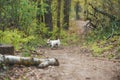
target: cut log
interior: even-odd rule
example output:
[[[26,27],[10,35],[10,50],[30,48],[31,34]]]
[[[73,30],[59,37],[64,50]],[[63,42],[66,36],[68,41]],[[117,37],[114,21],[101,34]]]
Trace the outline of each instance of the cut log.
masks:
[[[3,64],[1,63],[6,64],[10,64],[14,65],[15,64],[29,66],[37,66],[39,68],[44,68],[50,66],[59,66],[59,63],[57,59],[55,58],[53,58],[41,59],[29,57],[23,57],[8,55],[4,55],[0,54],[0,63]]]
[[[10,55],[14,55],[14,46],[12,45],[0,44],[0,54],[6,55],[6,54]]]

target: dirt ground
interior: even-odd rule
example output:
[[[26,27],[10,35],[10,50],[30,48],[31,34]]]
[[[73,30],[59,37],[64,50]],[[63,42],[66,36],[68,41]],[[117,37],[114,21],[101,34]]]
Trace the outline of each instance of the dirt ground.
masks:
[[[120,80],[120,63],[119,61],[115,61],[99,58],[95,58],[91,56],[90,55],[90,51],[80,47],[81,46],[69,46],[71,47],[66,47],[59,49],[52,50],[47,48],[40,48],[38,49],[43,57],[44,58],[48,57],[57,58],[59,60],[60,66],[49,66],[49,67],[44,69],[40,69],[35,67],[14,67],[8,72],[3,74],[7,74],[7,76],[5,75],[1,75],[5,77],[1,77],[0,80],[34,80]]]

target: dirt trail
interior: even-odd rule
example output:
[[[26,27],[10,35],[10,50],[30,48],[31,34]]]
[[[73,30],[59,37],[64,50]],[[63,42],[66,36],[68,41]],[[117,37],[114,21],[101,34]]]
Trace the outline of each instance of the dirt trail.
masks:
[[[50,50],[52,49],[47,50],[43,49],[45,52],[44,56],[45,55],[47,57],[53,57],[57,58],[60,62],[60,66],[58,67],[50,67],[44,70],[38,69],[40,70],[34,71],[37,72],[39,75],[44,74],[41,77],[41,79],[35,79],[38,80],[120,80],[120,63],[118,62],[116,62],[105,60],[96,59],[92,57],[85,56],[85,54],[89,54],[88,51],[83,50],[81,49],[80,51],[80,47],[65,47],[67,48],[56,50]],[[33,80],[32,78],[31,80]]]
[[[89,53],[89,51],[82,49],[79,47],[74,46],[72,47],[66,47],[62,49],[53,50],[49,49],[41,49],[39,50],[45,53],[43,55],[46,57],[54,57],[58,59],[60,63],[60,66],[50,66],[47,68],[43,69],[39,69],[35,67],[26,67],[14,69],[13,68],[14,74],[11,74],[11,80],[17,79],[18,80],[51,80],[120,80],[120,64],[119,62],[115,62],[107,60],[103,60],[97,59],[86,55],[90,54]],[[17,78],[16,76],[17,74]]]

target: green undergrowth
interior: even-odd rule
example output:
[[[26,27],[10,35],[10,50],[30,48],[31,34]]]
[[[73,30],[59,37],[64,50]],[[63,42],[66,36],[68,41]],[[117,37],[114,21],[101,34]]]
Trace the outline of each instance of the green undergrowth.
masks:
[[[56,36],[60,35],[59,36],[61,37],[59,37],[61,41],[61,45],[64,46],[72,45],[73,44],[77,44],[79,40],[79,38],[75,33],[71,33],[63,30],[60,31],[60,34],[58,34],[58,29],[54,30],[51,34],[50,32],[48,33],[43,33],[41,34],[37,33],[32,34],[28,35],[27,35],[22,31],[16,29],[14,30],[8,30],[4,31],[4,32],[0,30],[0,44],[12,44],[14,47],[16,51],[18,51],[22,52],[22,55],[25,56],[31,56],[31,52],[34,51],[35,51],[36,48],[40,46],[42,46],[47,47],[46,43],[48,38],[46,36],[47,35],[41,35],[44,34],[46,34],[51,37],[48,37],[51,39],[56,39]]]
[[[29,35],[29,36],[24,33],[23,31],[15,30],[7,30],[3,32],[0,30],[0,44],[9,44],[13,45],[16,51],[23,51],[25,53],[29,53],[31,50],[35,50],[35,49],[37,46],[45,44],[45,41],[40,37],[33,35]],[[27,55],[29,54],[25,54]]]
[[[92,53],[93,51],[92,55],[97,57],[102,55],[105,51],[111,50],[113,47],[113,45],[105,45],[105,43],[104,42],[106,41],[101,41],[100,43],[95,42],[90,46],[91,48]]]
[[[7,30],[3,32],[0,30],[0,36],[1,40],[0,38],[0,44],[12,44],[15,48],[17,50],[21,49],[23,44],[25,44],[32,40],[36,39],[35,38],[34,36],[29,36],[25,35],[22,31],[14,30]]]
[[[65,46],[73,45],[78,44],[80,39],[79,39],[78,35],[77,35],[73,33],[74,34],[67,34],[67,36],[66,37],[62,39],[62,44]]]
[[[55,39],[60,38],[61,42],[62,47],[63,46],[67,46],[71,45],[78,44],[80,39],[78,35],[76,33],[72,33],[69,31],[68,31],[61,29],[60,33],[58,35],[58,29],[55,29],[52,33],[52,34],[50,38],[51,39]],[[58,36],[59,36],[59,37],[58,38]]]
[[[86,41],[86,44],[90,47],[88,48],[92,51],[92,55],[95,57],[104,57],[110,59],[111,59],[115,58],[120,59],[120,55],[119,57],[120,53],[120,37],[118,36],[114,36],[108,39],[98,39],[100,40],[97,39]]]

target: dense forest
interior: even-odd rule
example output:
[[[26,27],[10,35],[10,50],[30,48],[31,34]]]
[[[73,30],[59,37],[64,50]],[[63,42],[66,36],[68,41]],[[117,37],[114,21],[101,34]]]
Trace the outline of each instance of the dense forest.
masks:
[[[0,0],[0,80],[120,80],[120,0]]]
[[[16,50],[20,50],[24,49],[24,51],[34,50],[37,47],[42,45],[42,46],[46,44],[46,39],[51,38],[51,39],[55,39],[59,38],[62,40],[62,44],[64,45],[68,45],[72,43],[82,43],[80,42],[83,38],[76,34],[75,27],[73,23],[80,20],[85,21],[89,20],[89,23],[85,26],[86,30],[87,34],[84,35],[84,46],[89,44],[91,48],[92,45],[92,51],[95,52],[100,53],[104,51],[105,50],[101,50],[101,46],[97,46],[102,44],[102,48],[104,48],[108,50],[112,49],[115,46],[118,50],[119,52],[120,48],[120,44],[119,40],[120,32],[120,0],[0,0],[0,44],[10,44],[14,45]],[[88,33],[87,30],[91,30]],[[110,44],[114,44],[115,42],[115,45],[110,45]],[[106,44],[108,45],[106,47],[105,43]],[[95,44],[93,45],[90,44]]]

